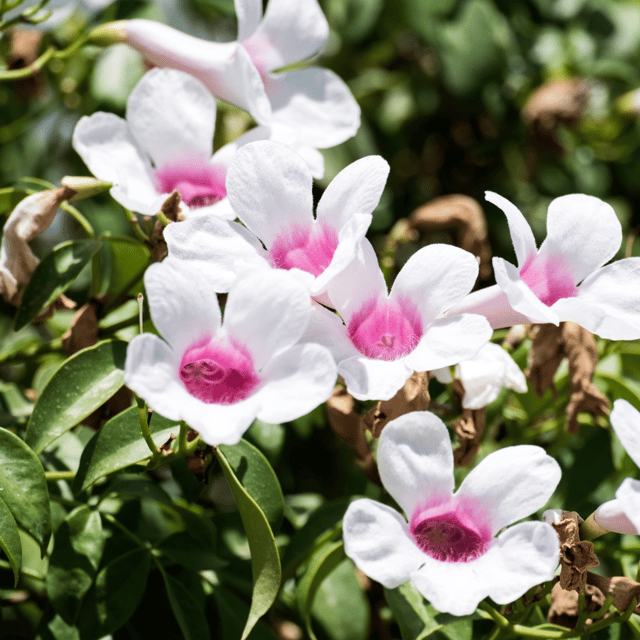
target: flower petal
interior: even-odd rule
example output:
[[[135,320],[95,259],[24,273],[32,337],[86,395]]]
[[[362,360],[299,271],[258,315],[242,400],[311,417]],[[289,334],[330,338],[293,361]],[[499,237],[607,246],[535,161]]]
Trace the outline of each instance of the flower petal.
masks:
[[[491,453],[476,466],[465,479],[456,494],[456,500],[468,499],[484,511],[492,526],[492,531],[494,535],[502,528],[527,516],[544,506],[551,496],[560,480],[561,471],[557,462],[540,447],[532,445],[519,445],[508,447]]]
[[[331,354],[327,349],[316,344],[301,344],[288,349],[275,358],[260,372],[264,385],[255,393],[256,400],[262,404],[257,417],[267,422],[277,424],[289,421],[307,414],[329,398],[334,388],[337,376],[337,367]]]
[[[509,227],[511,238],[515,251],[517,260],[517,264],[519,268],[523,266],[527,260],[537,252],[535,240],[532,230],[525,218],[518,208],[505,198],[493,192],[487,191],[485,195],[486,200],[496,205],[505,213]]]
[[[227,333],[245,346],[251,353],[255,367],[259,371],[273,357],[294,345],[302,336],[308,324],[311,312],[311,301],[307,288],[294,276],[283,270],[257,269],[245,277],[238,279],[230,289],[225,309],[224,328]]]
[[[415,411],[403,415],[389,422],[384,428],[380,437],[378,451],[378,467],[383,485],[404,511],[409,520],[428,494],[434,501],[439,498],[447,499],[451,497],[454,486],[454,465],[451,441],[446,427],[442,421],[432,413],[424,411]]]
[[[472,289],[478,275],[478,263],[471,253],[454,246],[442,244],[433,244],[422,248],[412,255],[398,274],[391,289],[390,298],[406,298],[418,305],[421,315],[424,328],[454,304],[461,301]]]
[[[310,320],[306,330],[301,339],[302,342],[313,342],[324,346],[329,349],[337,363],[347,358],[361,355],[360,353],[351,342],[348,337],[346,328],[339,316],[318,304],[314,303],[312,309]]]
[[[620,503],[624,512],[638,533],[640,533],[640,481],[630,478],[625,478],[617,490],[615,496]]]
[[[153,183],[151,164],[138,148],[130,133],[126,121],[113,114],[101,112],[82,117],[75,127],[73,135],[73,147],[83,160],[93,175],[102,180],[115,184],[111,191],[112,196],[125,207],[149,215],[157,213],[165,197],[158,194]]]
[[[241,42],[250,36],[258,27],[262,18],[262,0],[234,0],[235,8],[238,24],[238,41]]]
[[[637,284],[640,280],[640,258],[627,258],[603,267],[584,280],[578,288],[578,296],[559,300],[552,306],[552,310],[557,313],[561,320],[571,320],[603,338],[618,340],[631,340],[640,338],[640,293]]]
[[[414,371],[404,363],[404,360],[388,361],[370,359],[363,355],[359,355],[342,360],[338,365],[338,372],[345,380],[348,392],[359,400],[387,400],[393,397]]]
[[[388,588],[394,588],[407,581],[411,572],[419,568],[424,561],[424,555],[412,541],[408,532],[408,525],[397,511],[381,503],[368,499],[359,499],[350,504],[345,514],[343,522],[343,534],[345,546],[345,552],[362,572]]]
[[[483,345],[491,338],[492,330],[485,318],[481,316],[472,314],[462,314],[436,320],[428,326],[420,341],[414,350],[405,357],[406,364],[414,371],[429,371],[456,364],[474,357]]]
[[[207,160],[211,157],[216,113],[215,101],[206,87],[198,80],[189,74],[171,69],[160,69],[156,68],[146,73],[130,94],[127,104],[126,118],[131,132],[141,149],[148,153],[157,168],[176,161]]]
[[[289,233],[292,228],[299,227],[310,228],[313,223],[312,178],[306,164],[301,157],[283,144],[270,141],[258,141],[247,145],[239,150],[229,168],[227,175],[227,193],[234,210],[243,222],[268,248],[279,235]]]
[[[213,336],[220,330],[220,311],[216,295],[206,278],[202,277],[191,265],[167,257],[163,262],[151,265],[145,273],[144,279],[147,298],[153,323],[163,337],[181,357],[185,349],[205,336]]]
[[[627,453],[638,466],[640,466],[640,412],[627,401],[623,399],[618,399],[614,403],[610,416],[611,425],[621,442]]]
[[[554,199],[549,206],[547,218],[547,236],[540,247],[539,255],[547,257],[562,257],[567,268],[576,285],[614,257],[622,241],[622,232],[621,225],[612,207],[598,198],[582,194],[571,194]]]
[[[629,485],[622,489],[621,497],[606,502],[600,505],[596,510],[593,515],[596,524],[610,532],[632,535],[637,535],[640,531],[632,522],[627,513],[632,514],[638,514],[638,508],[640,508],[640,482],[627,477],[623,482]],[[639,522],[640,518],[634,516],[634,521]]]
[[[360,109],[346,84],[334,72],[325,69],[311,67],[265,76],[265,88],[271,102],[274,122],[293,128],[302,142],[316,148],[326,148],[335,146],[355,135],[360,125]]]

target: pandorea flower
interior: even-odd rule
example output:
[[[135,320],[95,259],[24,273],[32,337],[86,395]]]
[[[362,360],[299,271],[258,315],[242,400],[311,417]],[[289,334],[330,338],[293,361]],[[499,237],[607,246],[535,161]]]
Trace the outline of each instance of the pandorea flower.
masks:
[[[239,147],[262,136],[267,137],[265,127],[251,131],[212,155],[216,110],[215,100],[199,80],[183,72],[167,69],[154,69],[143,76],[127,100],[126,120],[111,113],[98,112],[80,119],[73,133],[73,146],[95,177],[114,183],[111,194],[123,206],[142,214],[154,215],[175,188],[181,193],[184,214],[190,211],[209,212],[225,218],[234,217],[226,199],[225,182],[228,164]]]
[[[594,512],[593,517],[597,525],[608,531],[627,534],[640,534],[640,481],[632,478],[626,478],[621,484],[615,494],[616,498],[603,504]],[[636,465],[640,466],[640,412],[624,399],[618,399],[614,403],[610,416],[611,424],[626,451]]]
[[[307,59],[322,47],[329,34],[328,24],[316,0],[270,0],[263,17],[261,0],[235,0],[238,23],[238,41],[225,43],[209,42],[157,22],[139,19],[120,21],[101,27],[100,33],[107,31],[136,49],[148,60],[157,66],[174,68],[190,73],[202,81],[215,96],[248,111],[259,124],[269,125],[276,123],[293,129],[302,142],[316,148],[332,147],[353,136],[360,125],[360,109],[345,83],[333,72],[325,68],[311,67],[276,73],[271,72]]]
[[[581,194],[562,196],[552,201],[548,209],[547,236],[538,251],[531,228],[520,211],[506,199],[489,191],[485,198],[501,208],[507,217],[517,259],[517,267],[497,257],[492,258],[497,285],[473,293],[453,309],[451,313],[468,312],[485,314],[494,329],[529,322],[558,324],[562,321],[571,321],[602,337],[609,339],[636,339],[640,337],[640,258],[628,258],[603,266],[614,257],[620,246],[622,238],[621,226],[612,207],[598,198]]]
[[[360,400],[372,399],[385,400],[391,399],[413,373],[438,369],[472,358],[491,337],[492,331],[484,316],[468,314],[442,317],[453,304],[458,304],[474,285],[478,272],[478,263],[472,254],[453,246],[436,244],[422,248],[409,259],[397,276],[389,294],[372,245],[364,239],[355,259],[341,273],[334,277],[328,288],[329,297],[342,318],[320,307],[315,307],[306,339],[328,346],[337,361],[339,374],[344,378],[349,393]]]
[[[307,166],[300,156],[284,145],[275,142],[259,141],[247,145],[238,151],[229,167],[226,185],[228,197],[235,214],[245,226],[202,216],[167,226],[165,236],[171,256],[194,263],[201,272],[206,273],[217,291],[225,292],[235,278],[249,268],[299,269],[306,273],[312,296],[321,298],[322,302],[331,304],[324,294],[330,281],[351,262],[372,221],[372,213],[384,188],[390,166],[379,156],[365,157],[353,163],[340,172],[328,186],[319,201],[315,219],[313,213],[312,177]]]
[[[179,263],[167,259],[150,267],[145,274],[145,285],[153,323],[165,340],[150,334],[139,335],[129,344],[125,366],[125,383],[155,410],[171,419],[184,421],[201,433],[203,440],[211,445],[236,444],[255,418],[274,423],[289,421],[308,413],[331,395],[336,378],[335,364],[328,350],[316,344],[297,344],[310,320],[311,304],[307,289],[290,274],[277,270],[256,271],[237,281],[228,296],[223,322],[216,296],[205,277]]]
[[[506,526],[532,514],[546,503],[560,480],[561,472],[558,464],[539,447],[530,445],[508,447],[490,454],[473,469],[454,494],[454,461],[448,432],[441,420],[430,412],[412,412],[389,422],[381,434],[378,450],[378,466],[383,485],[405,513],[406,519],[391,507],[369,499],[361,499],[352,503],[345,514],[343,528],[346,553],[365,574],[389,588],[394,588],[410,580],[437,610],[455,615],[472,614],[480,601],[489,595],[497,604],[506,604],[521,596],[530,588],[553,577],[559,558],[558,538],[551,525],[544,522],[527,522],[516,524],[497,535]]]

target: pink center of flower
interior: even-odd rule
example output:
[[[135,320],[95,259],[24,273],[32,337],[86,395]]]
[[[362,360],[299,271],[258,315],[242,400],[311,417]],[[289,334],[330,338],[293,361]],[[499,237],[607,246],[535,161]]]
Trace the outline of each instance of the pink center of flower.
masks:
[[[181,380],[190,394],[203,402],[211,404],[232,404],[245,399],[253,392],[260,382],[255,370],[249,353],[231,340],[217,343],[208,341],[200,342],[187,349],[181,361],[179,375]]]
[[[330,264],[338,244],[338,235],[334,229],[321,223],[313,223],[311,227],[295,227],[276,238],[269,250],[269,260],[273,267],[283,269],[299,268],[316,276],[320,275]]]
[[[418,510],[414,515],[410,526],[410,530],[416,544],[428,555],[437,560],[445,562],[469,562],[483,555],[487,550],[491,541],[491,533],[489,528],[478,515],[473,507],[466,509],[465,505],[448,503],[434,507]]]
[[[348,326],[348,334],[352,343],[358,350],[369,358],[389,361],[398,359],[410,353],[417,345],[423,333],[421,320],[415,305],[410,301],[401,299],[391,300],[384,298],[378,298],[366,302],[352,317]]]
[[[212,205],[226,197],[225,179],[226,177],[224,169],[202,160],[193,160],[167,164],[156,171],[157,188],[159,193],[170,193],[177,189],[183,201],[191,208],[198,208]]]
[[[542,258],[534,256],[525,263],[520,272],[520,277],[544,305],[551,306],[560,299],[577,296],[577,289],[570,274],[561,258]]]

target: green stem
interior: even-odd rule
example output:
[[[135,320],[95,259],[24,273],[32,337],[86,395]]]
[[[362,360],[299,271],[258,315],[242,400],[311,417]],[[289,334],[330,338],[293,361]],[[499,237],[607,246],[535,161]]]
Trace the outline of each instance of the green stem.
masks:
[[[0,74],[0,81],[7,80],[16,80],[24,78],[27,78],[36,73],[54,57],[56,50],[54,47],[50,47],[42,54],[30,65],[23,68],[5,71]]]
[[[159,211],[156,215],[156,216],[160,221],[163,225],[165,227],[167,227],[171,222],[164,213],[165,212]]]
[[[90,223],[77,208],[65,201],[59,207],[64,210],[72,216],[84,230],[88,237],[95,237],[95,231]]]
[[[123,206],[123,210],[128,223],[135,237],[143,242],[148,242],[148,238],[142,230],[140,226],[136,215],[130,210],[124,207]]]
[[[72,480],[76,477],[76,472],[72,471],[45,471],[45,477],[48,482],[52,482],[60,480]]]
[[[158,448],[153,441],[150,431],[148,420],[148,415],[146,403],[137,397],[137,409],[141,428],[141,432],[144,439],[153,456],[157,456],[158,452]]]
[[[181,455],[186,455],[187,450],[189,444],[187,440],[187,436],[189,428],[185,421],[180,421],[180,429],[178,441],[178,448],[177,452]]]

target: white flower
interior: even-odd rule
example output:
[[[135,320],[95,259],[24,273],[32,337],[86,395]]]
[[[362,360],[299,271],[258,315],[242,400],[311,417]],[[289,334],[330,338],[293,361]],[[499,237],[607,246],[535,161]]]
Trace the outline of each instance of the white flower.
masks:
[[[458,363],[455,368],[455,378],[461,382],[465,392],[462,401],[462,406],[467,409],[479,409],[485,407],[497,399],[503,388],[511,389],[524,394],[527,390],[526,380],[523,373],[510,355],[500,346],[489,342],[483,346],[473,358]],[[436,378],[444,384],[452,381],[449,368],[432,371]]]
[[[414,371],[426,371],[448,366],[473,357],[490,338],[492,331],[487,321],[480,315],[464,314],[446,318],[441,315],[453,304],[458,303],[473,286],[478,273],[478,265],[473,255],[454,246],[435,244],[422,248],[409,259],[398,275],[389,294],[374,251],[370,243],[364,239],[355,259],[329,283],[328,295],[342,319],[320,307],[315,308],[306,338],[329,347],[337,361],[339,374],[343,376],[349,393],[360,400],[373,399],[384,400],[392,398]]]
[[[508,447],[490,454],[471,471],[454,495],[453,454],[447,429],[439,418],[428,412],[412,412],[389,422],[381,433],[378,450],[378,466],[383,485],[405,513],[407,521],[392,508],[368,498],[352,502],[345,514],[343,528],[346,553],[365,574],[389,588],[394,588],[410,580],[437,610],[457,615],[470,615],[487,595],[500,605],[512,602],[530,588],[553,577],[559,558],[558,538],[552,527],[543,521],[515,524],[496,536],[504,527],[533,513],[546,503],[560,480],[561,472],[558,464],[539,447],[528,445]]]
[[[599,336],[610,339],[635,339],[640,337],[640,258],[627,258],[602,267],[614,257],[621,244],[622,235],[621,226],[611,206],[597,198],[581,194],[574,194],[556,198],[549,206],[547,221],[547,237],[537,251],[533,233],[521,212],[507,200],[495,193],[487,192],[486,198],[501,208],[506,214],[517,259],[517,267],[499,258],[493,258],[493,264],[497,285],[473,293],[450,313],[471,312],[484,314],[494,328],[529,322],[558,324],[562,321],[573,321]]]
[[[174,188],[179,191],[184,205],[183,212],[197,210],[202,213],[210,212],[224,218],[234,218],[226,197],[225,182],[228,164],[239,147],[266,134],[263,128],[254,129],[212,155],[216,108],[215,101],[203,85],[190,75],[174,70],[153,69],[142,78],[128,98],[125,120],[111,113],[98,112],[80,119],[73,133],[73,146],[95,176],[113,183],[111,195],[124,206],[142,214],[155,215]]]
[[[272,71],[307,59],[321,48],[328,36],[328,24],[316,0],[270,0],[262,17],[262,0],[235,0],[239,28],[237,41],[225,43],[205,41],[157,22],[138,19],[117,22],[103,26],[102,31],[109,31],[135,48],[153,64],[183,70],[200,79],[215,96],[248,111],[258,123],[268,125],[275,123],[293,129],[302,142],[316,148],[324,148],[334,146],[353,136],[360,125],[360,110],[345,83],[334,73],[327,69],[312,67],[277,73]]]
[[[201,433],[203,440],[212,445],[236,443],[255,418],[274,423],[289,421],[307,413],[330,397],[336,378],[336,368],[330,353],[317,344],[297,344],[309,320],[311,302],[305,287],[289,274],[280,270],[258,270],[237,281],[229,293],[223,322],[216,296],[204,276],[169,258],[150,267],[145,274],[145,285],[153,323],[166,342],[151,333],[138,336],[129,344],[125,366],[125,383],[159,413],[171,419],[184,421]]]
[[[594,512],[593,517],[597,524],[608,531],[629,534],[635,534],[640,533],[640,481],[627,477],[621,484],[615,494],[616,498],[603,504]],[[640,412],[625,400],[619,399],[614,402],[613,409],[610,416],[611,424],[626,451],[634,462],[640,467]]]
[[[247,226],[216,220],[212,216],[195,218],[167,226],[165,234],[170,256],[196,263],[198,269],[207,274],[217,291],[226,291],[235,278],[249,268],[255,267],[289,269],[299,269],[307,273],[312,296],[323,296],[330,281],[350,263],[372,220],[372,212],[380,198],[389,169],[388,164],[377,155],[358,160],[341,171],[327,187],[317,206],[317,218],[313,214],[312,177],[302,157],[285,146],[274,142],[259,141],[240,148],[229,168],[226,185],[229,200],[235,214]]]

